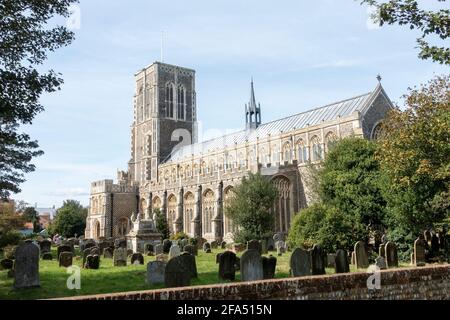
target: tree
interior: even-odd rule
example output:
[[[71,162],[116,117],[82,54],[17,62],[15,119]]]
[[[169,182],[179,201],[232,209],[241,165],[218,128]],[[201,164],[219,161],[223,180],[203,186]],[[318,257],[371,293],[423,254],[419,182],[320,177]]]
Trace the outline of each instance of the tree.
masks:
[[[170,235],[170,232],[166,217],[163,213],[161,213],[160,209],[154,209],[153,211],[156,216],[155,222],[156,224],[156,228],[157,232],[161,234],[163,239],[169,239]]]
[[[405,112],[398,109],[392,111],[384,123],[382,128],[385,133],[380,140],[380,148],[376,154],[385,175],[384,192],[388,204],[389,216],[388,223],[396,239],[406,239],[413,240],[426,229],[432,227],[450,216],[450,105],[450,76],[437,76],[425,85],[410,90],[405,97],[406,107]]]
[[[237,242],[246,242],[253,239],[259,240],[268,237],[273,231],[274,220],[271,211],[274,205],[275,200],[278,194],[276,189],[268,179],[259,174],[254,174],[250,173],[248,177],[244,177],[239,185],[233,189],[233,194],[225,210],[225,214],[237,225],[239,226],[239,230],[234,233],[234,240]]]
[[[450,37],[450,10],[444,9],[433,11],[421,9],[417,0],[390,0],[384,3],[374,0],[362,0],[362,4],[367,4],[376,8],[377,12],[373,17],[375,21],[380,23],[381,26],[385,24],[392,25],[392,24],[405,25],[412,29],[417,29],[421,31],[422,35],[417,40],[420,50],[419,57],[422,59],[428,59],[443,64],[450,65],[450,48],[444,46],[440,47],[436,45],[430,45],[426,38],[430,36],[444,40]],[[447,0],[438,0],[434,2],[444,3]]]
[[[86,225],[87,212],[87,208],[84,208],[78,201],[74,200],[67,200],[63,202],[63,206],[57,210],[56,217],[51,227],[51,233],[58,233],[65,237],[71,237],[75,235],[75,234],[79,235],[84,234],[85,229]]]
[[[22,216],[15,214],[14,210],[9,206],[0,206],[0,248],[3,248],[8,245],[15,245],[19,242],[22,237],[20,233],[16,230],[23,228],[24,224],[25,224],[25,220]]]
[[[42,230],[39,223],[40,222],[39,218],[39,214],[35,209],[34,207],[26,207],[23,214],[26,221],[27,222],[32,222],[33,224],[33,232],[36,233],[41,231]]]
[[[16,193],[20,192],[19,184],[25,181],[24,174],[35,170],[35,166],[29,162],[35,157],[41,155],[42,151],[38,150],[38,143],[31,140],[30,136],[24,133],[19,133],[20,126],[24,124],[31,124],[35,116],[45,109],[38,100],[43,93],[59,90],[63,81],[58,74],[52,70],[42,73],[40,72],[41,66],[45,61],[48,53],[71,43],[74,37],[72,32],[61,26],[49,27],[48,22],[56,16],[68,17],[70,4],[78,2],[77,0],[56,0],[40,1],[18,0],[0,0],[0,146],[0,198],[8,198],[11,192]]]

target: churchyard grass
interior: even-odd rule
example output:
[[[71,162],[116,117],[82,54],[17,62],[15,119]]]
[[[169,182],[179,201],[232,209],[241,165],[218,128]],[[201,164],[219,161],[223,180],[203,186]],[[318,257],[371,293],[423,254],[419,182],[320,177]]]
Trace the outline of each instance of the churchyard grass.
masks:
[[[146,264],[151,261],[155,261],[155,257],[151,257],[145,256],[145,264],[136,266],[129,264],[129,258],[127,267],[114,267],[112,259],[101,258],[100,269],[96,270],[81,269],[81,290],[68,290],[66,283],[70,274],[65,273],[67,269],[63,267],[59,267],[56,258],[56,248],[52,248],[52,252],[54,259],[50,261],[40,260],[39,264],[40,270],[40,281],[41,287],[32,289],[18,290],[13,289],[13,279],[7,278],[7,271],[0,271],[0,299],[41,299],[107,293],[156,289],[163,288],[163,285],[156,286],[146,284]],[[192,285],[204,285],[222,283],[226,283],[226,281],[220,281],[218,277],[218,264],[216,264],[216,254],[224,250],[217,249],[208,254],[199,249],[196,259],[198,272],[198,279],[192,279]],[[289,252],[280,257],[277,256],[276,278],[284,278],[289,277],[289,260],[291,253]],[[73,264],[80,267],[82,264],[82,259],[74,257]],[[335,272],[333,268],[326,268],[327,275]],[[351,266],[351,271],[365,272],[365,270],[355,270],[354,266]],[[236,281],[240,281],[240,273],[236,272]],[[277,252],[272,252],[275,256]]]

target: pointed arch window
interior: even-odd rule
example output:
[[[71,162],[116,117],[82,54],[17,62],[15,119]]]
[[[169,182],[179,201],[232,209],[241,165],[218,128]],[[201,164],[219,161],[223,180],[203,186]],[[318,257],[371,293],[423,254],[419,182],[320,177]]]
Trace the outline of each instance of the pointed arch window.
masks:
[[[333,132],[329,132],[326,136],[326,151],[329,152],[336,144],[338,139],[335,133]]]
[[[283,146],[283,161],[287,162],[291,162],[292,158],[292,153],[291,144],[288,142],[286,142]]]
[[[297,146],[297,159],[299,163],[304,163],[308,161],[308,157],[309,157],[308,153],[308,149],[303,140],[304,139],[299,139],[296,144]]]
[[[313,136],[311,140],[312,150],[312,160],[315,161],[319,161],[323,159],[322,148],[322,146],[318,137],[319,136]]]
[[[166,106],[166,117],[169,118],[174,118],[174,85],[171,83],[167,83],[166,86],[165,102]]]
[[[180,120],[184,120],[185,118],[186,97],[186,91],[184,87],[183,86],[179,86],[177,92],[177,118]]]

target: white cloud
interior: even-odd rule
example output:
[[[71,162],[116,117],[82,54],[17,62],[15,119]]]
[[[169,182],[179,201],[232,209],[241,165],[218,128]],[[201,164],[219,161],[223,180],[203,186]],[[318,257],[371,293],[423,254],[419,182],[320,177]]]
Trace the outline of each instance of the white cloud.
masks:
[[[313,69],[335,68],[343,68],[357,66],[362,64],[364,62],[360,59],[340,59],[338,60],[331,61],[329,62],[319,63],[311,66],[310,68]]]
[[[69,198],[84,196],[89,196],[89,191],[83,188],[77,187],[79,188],[69,188],[47,193],[45,195],[49,196],[53,196]]]

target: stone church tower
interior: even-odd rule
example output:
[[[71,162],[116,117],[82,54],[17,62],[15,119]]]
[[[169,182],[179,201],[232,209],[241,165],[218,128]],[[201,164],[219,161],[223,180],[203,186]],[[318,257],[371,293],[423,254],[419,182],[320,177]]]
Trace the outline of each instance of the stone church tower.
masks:
[[[178,146],[188,145],[197,142],[197,124],[195,94],[195,71],[187,68],[156,62],[135,74],[136,91],[134,98],[134,120],[131,130],[131,159],[128,166],[129,177],[131,181],[136,181],[141,184],[158,179],[158,166],[167,159]]]

